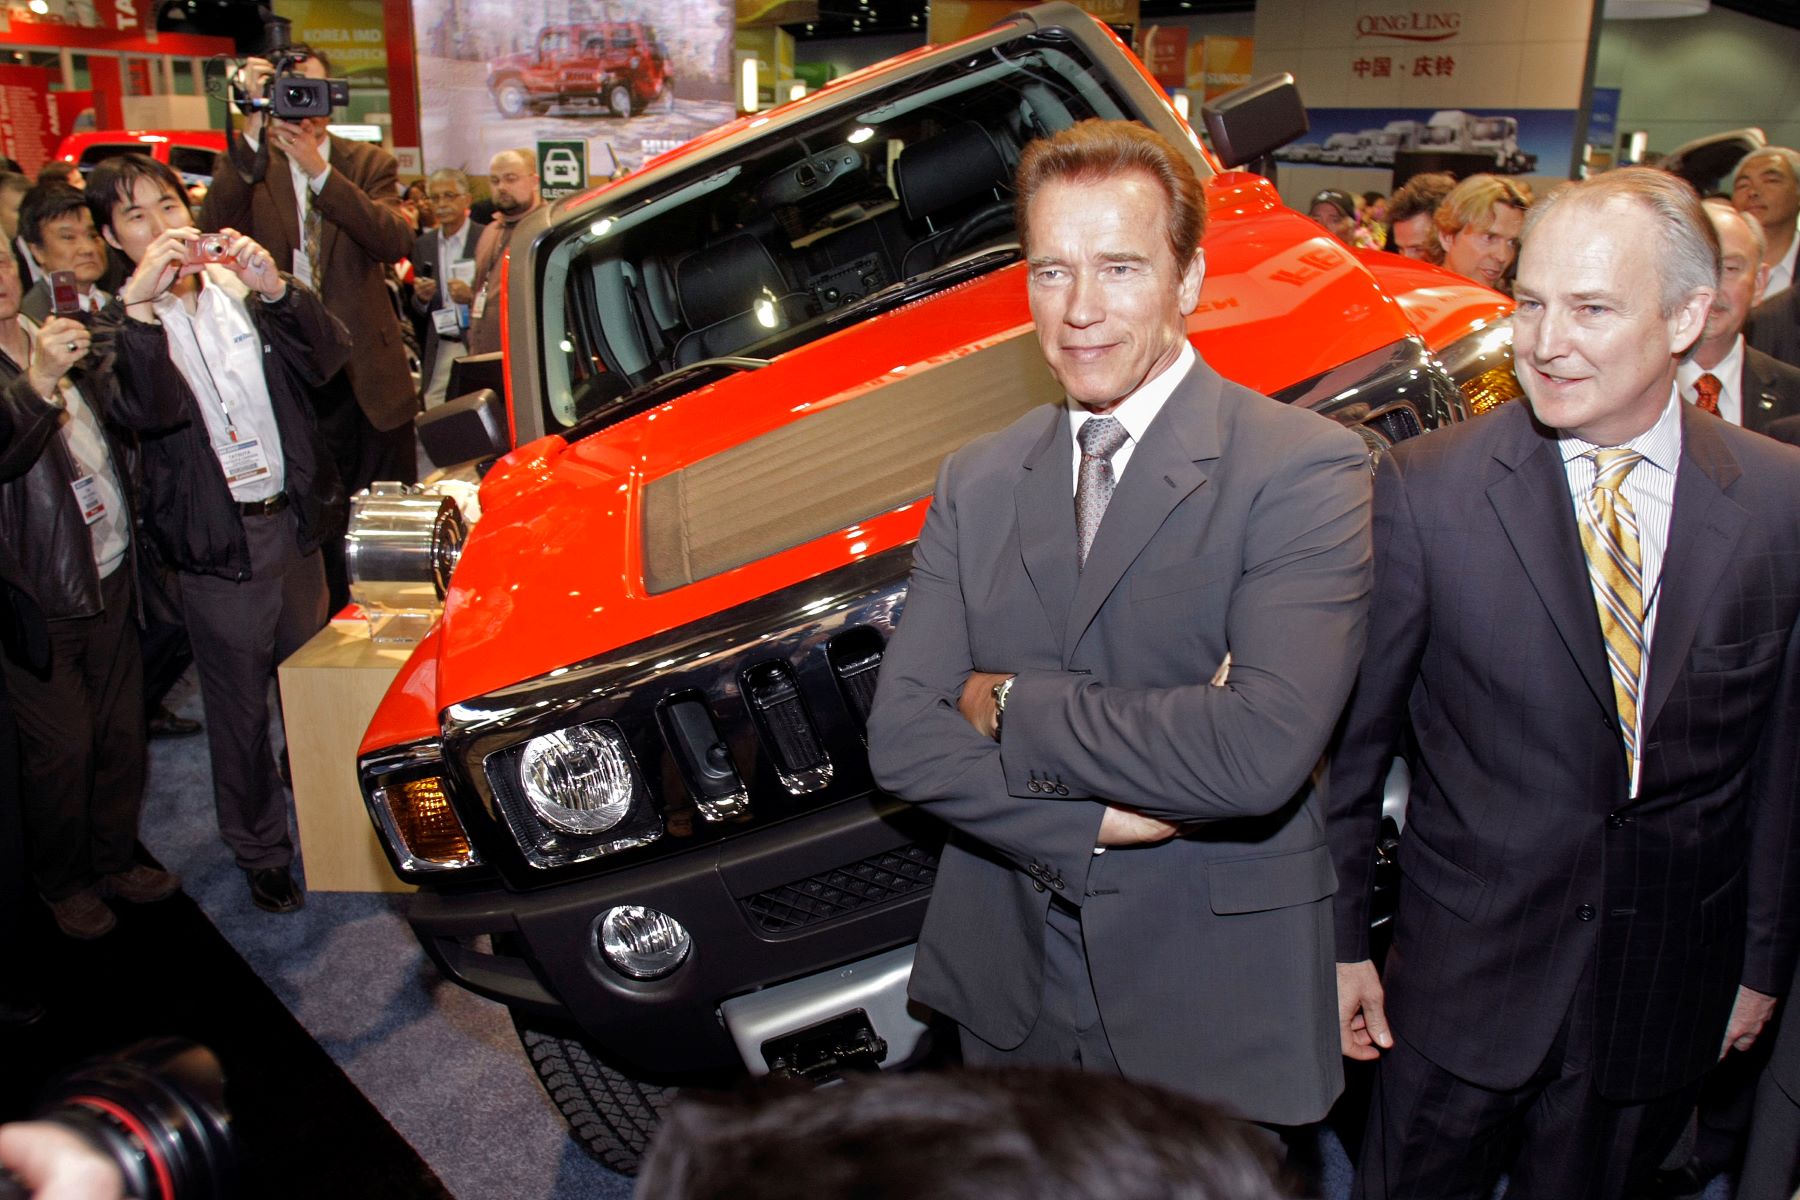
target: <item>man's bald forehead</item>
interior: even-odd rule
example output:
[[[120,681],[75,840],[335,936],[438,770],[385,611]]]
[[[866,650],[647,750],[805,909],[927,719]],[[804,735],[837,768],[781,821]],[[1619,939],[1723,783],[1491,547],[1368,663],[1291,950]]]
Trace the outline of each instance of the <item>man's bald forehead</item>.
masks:
[[[496,154],[490,161],[489,174],[499,173],[506,165],[511,165],[523,170],[528,170],[529,166],[524,157],[515,150],[506,150]]]

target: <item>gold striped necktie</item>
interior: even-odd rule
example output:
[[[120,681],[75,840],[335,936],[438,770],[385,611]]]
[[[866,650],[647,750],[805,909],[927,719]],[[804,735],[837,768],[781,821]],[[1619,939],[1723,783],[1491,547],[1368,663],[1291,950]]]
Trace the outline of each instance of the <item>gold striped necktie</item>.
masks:
[[[1595,463],[1596,481],[1583,509],[1580,533],[1607,653],[1619,722],[1634,784],[1640,759],[1638,707],[1644,664],[1645,601],[1637,520],[1630,504],[1620,490],[1626,478],[1644,456],[1630,449],[1600,449],[1585,456]]]

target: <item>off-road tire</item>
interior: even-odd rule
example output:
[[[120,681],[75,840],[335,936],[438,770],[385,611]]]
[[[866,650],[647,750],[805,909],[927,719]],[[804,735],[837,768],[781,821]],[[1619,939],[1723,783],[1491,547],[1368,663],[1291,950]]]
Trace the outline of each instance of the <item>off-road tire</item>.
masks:
[[[616,84],[607,91],[607,105],[614,115],[622,120],[631,118],[633,111],[633,106],[631,89],[623,84]]]
[[[491,88],[491,95],[497,110],[504,118],[513,119],[525,116],[532,108],[526,89],[521,81],[516,78],[509,77],[501,80]]]
[[[592,1156],[611,1169],[626,1174],[635,1174],[661,1122],[661,1113],[674,1101],[679,1089],[633,1079],[599,1059],[582,1040],[529,1026],[515,1014],[513,1023],[543,1087],[568,1122],[575,1137]]]

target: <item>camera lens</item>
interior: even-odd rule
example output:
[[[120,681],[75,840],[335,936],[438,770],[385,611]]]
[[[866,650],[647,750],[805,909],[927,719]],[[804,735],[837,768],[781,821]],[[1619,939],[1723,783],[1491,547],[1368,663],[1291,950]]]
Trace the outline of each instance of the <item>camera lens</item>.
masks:
[[[291,87],[286,90],[285,99],[287,107],[292,110],[311,109],[314,105],[314,95],[311,90],[300,87]]]
[[[128,1195],[146,1200],[220,1200],[233,1192],[235,1153],[229,1115],[224,1103],[224,1081],[216,1058],[203,1046],[167,1037],[140,1043],[110,1057],[84,1065],[60,1080],[47,1097],[38,1119],[59,1123],[83,1136],[119,1166]]]

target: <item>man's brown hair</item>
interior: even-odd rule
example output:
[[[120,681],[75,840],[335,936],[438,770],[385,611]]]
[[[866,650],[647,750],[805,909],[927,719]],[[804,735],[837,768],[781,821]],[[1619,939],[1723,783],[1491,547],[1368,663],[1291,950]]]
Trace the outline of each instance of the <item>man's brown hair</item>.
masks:
[[[1158,182],[1168,202],[1168,241],[1177,266],[1183,268],[1192,260],[1204,231],[1205,213],[1201,184],[1190,162],[1168,140],[1146,127],[1129,121],[1088,119],[1049,138],[1032,141],[1023,152],[1015,177],[1015,218],[1020,241],[1029,248],[1028,211],[1032,199],[1048,182],[1097,183],[1130,171],[1145,175]]]
[[[1432,172],[1412,176],[1389,200],[1386,217],[1389,223],[1394,224],[1425,214],[1433,214],[1456,185],[1455,177],[1447,172]]]

